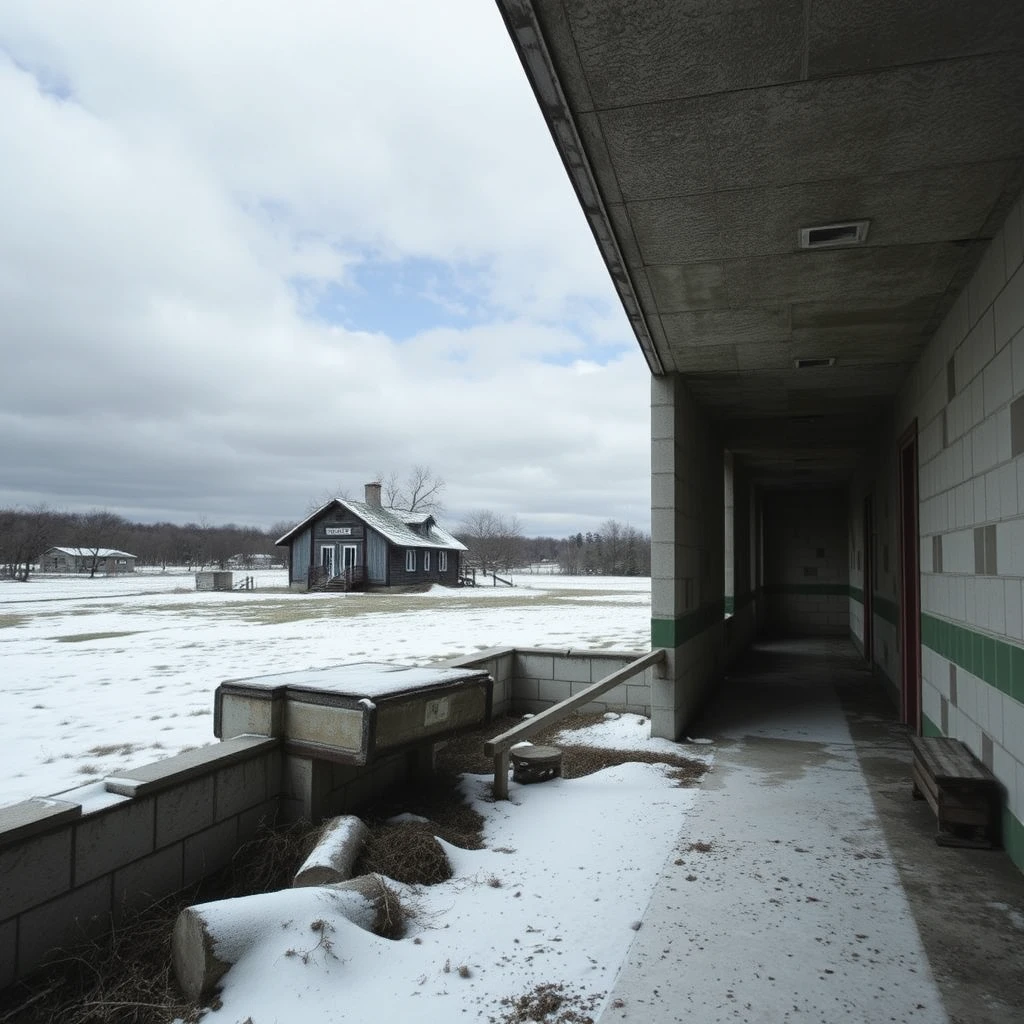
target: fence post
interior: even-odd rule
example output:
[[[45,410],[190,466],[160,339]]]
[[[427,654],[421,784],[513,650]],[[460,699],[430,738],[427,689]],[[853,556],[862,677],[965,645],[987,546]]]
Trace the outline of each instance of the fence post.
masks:
[[[504,747],[494,754],[494,774],[493,793],[495,800],[508,799],[508,773],[510,756],[509,747]]]

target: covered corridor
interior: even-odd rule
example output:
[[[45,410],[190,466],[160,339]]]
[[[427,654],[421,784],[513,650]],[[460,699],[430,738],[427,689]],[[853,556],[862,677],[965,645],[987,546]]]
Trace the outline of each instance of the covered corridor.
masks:
[[[767,641],[756,644],[735,668],[691,734],[714,740],[715,766],[703,783],[699,810],[688,822],[679,857],[667,863],[603,1019],[693,1022],[874,1021],[1001,1023],[1024,1018],[1024,878],[1003,852],[943,848],[934,844],[935,820],[927,806],[911,798],[907,728],[897,722],[889,696],[873,681],[852,643],[837,639]]]
[[[1024,5],[1013,0],[910,2],[906,0],[721,0],[496,0],[651,376],[652,645],[668,651],[668,677],[652,684],[652,721],[660,737],[686,736],[702,706],[724,700],[721,679],[755,638],[770,632],[845,640],[864,657],[860,683],[882,687],[908,731],[959,739],[1002,783],[1002,835],[1009,858],[1024,870],[1024,184]],[[775,685],[768,714],[788,731],[818,704],[790,704],[792,691]]]

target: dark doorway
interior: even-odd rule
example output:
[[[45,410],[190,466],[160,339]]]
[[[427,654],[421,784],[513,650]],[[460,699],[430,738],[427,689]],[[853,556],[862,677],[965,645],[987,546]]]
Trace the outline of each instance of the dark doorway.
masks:
[[[874,664],[873,645],[873,600],[874,578],[874,532],[873,499],[870,495],[865,498],[863,512],[863,572],[862,576],[863,598],[863,635],[864,655],[870,666]]]
[[[921,733],[920,712],[920,589],[919,564],[917,424],[916,419],[901,440],[899,449],[900,573],[900,599],[899,629],[902,677],[902,718],[917,734]]]

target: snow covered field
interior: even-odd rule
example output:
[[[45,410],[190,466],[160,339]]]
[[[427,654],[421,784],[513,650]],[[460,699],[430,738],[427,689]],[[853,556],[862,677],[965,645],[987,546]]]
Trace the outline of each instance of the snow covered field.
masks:
[[[105,578],[35,578],[28,583],[0,582],[0,746],[5,771],[0,779],[0,804],[75,788],[123,768],[212,742],[213,690],[225,679],[366,660],[426,663],[501,645],[649,649],[650,580],[517,574],[515,588],[435,589],[425,594],[315,595],[287,592],[285,571],[269,570],[234,574],[256,578],[255,591],[196,593],[192,574],[142,574]]]

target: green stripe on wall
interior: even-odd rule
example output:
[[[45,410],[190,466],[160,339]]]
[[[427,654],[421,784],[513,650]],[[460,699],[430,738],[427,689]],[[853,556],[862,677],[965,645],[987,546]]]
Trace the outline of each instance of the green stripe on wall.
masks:
[[[893,626],[898,626],[899,618],[899,607],[897,603],[878,594],[873,594],[873,613]]]
[[[936,653],[976,676],[1010,697],[1024,704],[1024,648],[991,636],[984,635],[958,623],[949,622],[924,612],[921,617],[921,642]]]
[[[862,604],[864,603],[863,591],[862,589],[851,585],[849,588],[849,596],[854,600]]]
[[[725,598],[703,606],[688,614],[673,618],[652,618],[651,627],[652,647],[676,648],[716,624],[720,624],[724,618]]]
[[[926,716],[922,712],[922,734],[927,737],[940,737],[944,735],[939,727]]]
[[[733,615],[735,611],[735,599],[733,595],[726,595],[724,599],[724,613],[726,616]]]

